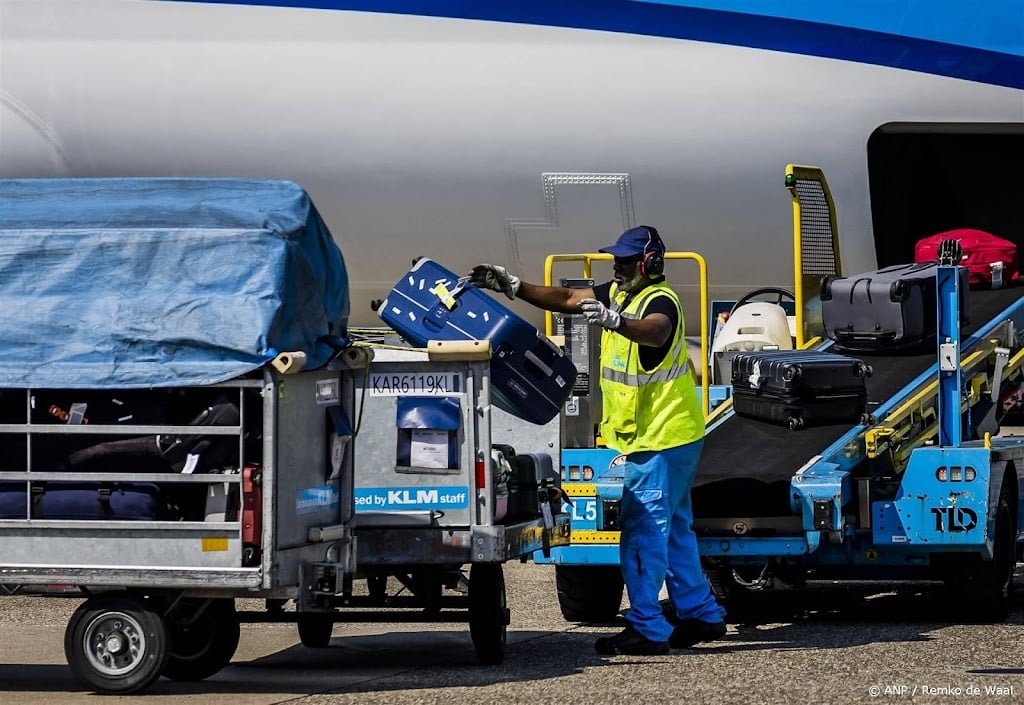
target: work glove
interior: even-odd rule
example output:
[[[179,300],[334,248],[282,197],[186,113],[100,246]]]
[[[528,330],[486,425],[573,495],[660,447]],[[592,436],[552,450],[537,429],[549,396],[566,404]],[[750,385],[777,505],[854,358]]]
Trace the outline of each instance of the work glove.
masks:
[[[514,299],[521,284],[520,278],[509,273],[504,267],[490,264],[481,264],[473,267],[469,275],[469,283],[480,288],[488,289],[505,294],[510,299]]]
[[[589,323],[599,325],[610,330],[617,330],[621,324],[621,317],[619,313],[607,307],[599,301],[591,298],[581,300],[579,307]]]

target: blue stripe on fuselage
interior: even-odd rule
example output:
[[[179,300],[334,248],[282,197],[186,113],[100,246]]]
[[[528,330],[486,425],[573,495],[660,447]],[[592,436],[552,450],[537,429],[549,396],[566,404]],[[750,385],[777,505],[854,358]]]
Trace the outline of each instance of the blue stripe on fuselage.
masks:
[[[190,0],[200,2],[354,11],[507,22],[617,32],[700,41],[860,62],[1015,88],[1024,88],[1024,0],[992,0],[983,4],[933,0],[924,5],[918,0],[897,3],[869,0],[859,3],[806,3],[772,11],[776,16],[766,15],[773,5],[766,0],[634,0],[498,0],[480,1],[450,0]],[[883,4],[892,10],[887,14],[877,11]]]

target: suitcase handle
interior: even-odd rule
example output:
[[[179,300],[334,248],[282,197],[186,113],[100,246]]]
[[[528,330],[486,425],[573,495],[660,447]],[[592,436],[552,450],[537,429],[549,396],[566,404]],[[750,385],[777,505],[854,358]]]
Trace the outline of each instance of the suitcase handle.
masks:
[[[439,331],[444,329],[451,314],[461,306],[461,302],[456,300],[455,305],[450,309],[441,302],[431,309],[423,319],[423,326],[434,331]]]
[[[553,369],[540,360],[532,351],[527,350],[524,354],[525,359],[537,368],[541,372],[544,377],[549,377],[553,375]]]
[[[856,288],[859,283],[866,282],[865,286],[866,290],[867,300],[870,305],[872,302],[870,287],[871,277],[861,277],[854,281],[850,289],[850,305],[853,305],[854,301],[853,301]]]
[[[888,329],[869,332],[859,332],[847,329],[837,329],[833,330],[835,340],[840,341],[894,341],[896,338],[896,332]]]

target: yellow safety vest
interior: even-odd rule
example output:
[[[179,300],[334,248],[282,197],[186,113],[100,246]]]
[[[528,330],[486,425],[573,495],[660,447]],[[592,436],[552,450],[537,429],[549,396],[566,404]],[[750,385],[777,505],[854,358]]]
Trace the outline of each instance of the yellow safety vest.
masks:
[[[624,453],[667,449],[702,439],[705,429],[702,409],[690,368],[685,342],[683,313],[678,297],[667,284],[661,282],[647,287],[620,309],[627,296],[613,283],[610,294],[612,308],[619,310],[623,318],[637,319],[642,318],[648,304],[657,296],[667,296],[678,309],[678,321],[669,351],[655,369],[647,370],[641,366],[638,344],[613,331],[603,330],[601,344],[601,387],[603,398],[603,417],[600,427],[600,433],[608,447]]]

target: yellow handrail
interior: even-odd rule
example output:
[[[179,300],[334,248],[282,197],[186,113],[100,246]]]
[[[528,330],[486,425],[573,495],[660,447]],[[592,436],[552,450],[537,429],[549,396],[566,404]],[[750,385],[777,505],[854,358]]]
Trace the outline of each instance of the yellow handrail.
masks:
[[[705,418],[710,414],[710,401],[709,382],[710,378],[708,346],[709,332],[709,312],[707,267],[705,259],[699,254],[692,252],[666,252],[664,256],[665,260],[691,260],[697,263],[699,271],[700,301],[700,337],[701,353],[700,360],[702,407]],[[553,286],[553,267],[556,262],[566,262],[583,261],[583,278],[591,278],[592,266],[593,261],[610,261],[614,259],[612,255],[603,253],[585,253],[583,254],[562,254],[550,255],[545,259],[544,282],[546,286]],[[553,316],[551,312],[545,312],[546,335],[550,336],[554,334]]]
[[[814,251],[820,252],[823,247],[830,248],[834,264],[834,271],[817,272],[816,279],[823,274],[841,275],[842,271],[838,239],[837,221],[834,201],[823,171],[815,166],[788,164],[785,170],[785,184],[791,195],[793,219],[794,286],[796,323],[795,327],[797,348],[806,349],[807,338],[815,334],[808,330],[807,309],[804,266],[804,241],[812,237],[803,233],[804,219],[801,198],[805,196],[811,200],[808,210],[810,219],[821,218],[823,209],[827,217],[828,243],[820,241],[813,244]],[[800,182],[817,182],[821,194],[801,194]],[[819,292],[812,292],[816,299]]]

